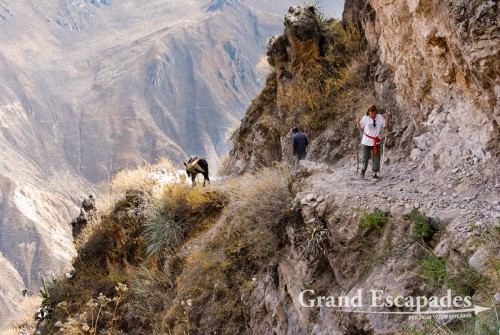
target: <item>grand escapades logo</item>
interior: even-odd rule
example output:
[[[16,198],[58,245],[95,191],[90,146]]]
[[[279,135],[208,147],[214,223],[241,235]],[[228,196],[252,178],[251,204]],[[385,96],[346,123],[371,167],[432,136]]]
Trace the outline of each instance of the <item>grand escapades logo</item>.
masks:
[[[302,291],[299,295],[299,302],[301,306],[308,308],[320,307],[333,308],[339,311],[359,313],[398,314],[435,314],[458,313],[466,313],[475,312],[476,314],[491,308],[473,305],[471,296],[452,296],[452,292],[449,288],[444,296],[434,296],[428,297],[424,296],[384,295],[384,290],[369,290],[365,295],[363,289],[358,289],[354,295],[350,296],[315,296],[315,292],[312,288]],[[378,311],[375,309],[392,308],[393,307],[410,309],[410,311]],[[372,308],[369,310],[358,310],[361,308]]]

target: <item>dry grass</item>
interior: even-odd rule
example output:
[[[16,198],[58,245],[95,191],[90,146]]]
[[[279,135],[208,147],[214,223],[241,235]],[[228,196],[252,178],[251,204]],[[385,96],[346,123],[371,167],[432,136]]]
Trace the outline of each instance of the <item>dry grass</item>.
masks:
[[[291,205],[291,196],[288,179],[284,173],[278,169],[266,168],[255,174],[247,174],[237,180],[233,180],[228,187],[231,201],[226,207],[224,212],[225,218],[225,225],[218,237],[213,241],[212,248],[217,249],[223,248],[226,255],[234,263],[246,271],[246,280],[252,271],[256,271],[270,262],[272,258],[276,256],[276,252],[282,247],[284,227],[292,218]]]
[[[131,295],[130,304],[128,312],[128,316],[132,319],[138,333],[161,333],[160,330],[163,316],[162,313],[165,307],[164,301],[166,293],[171,286],[171,284],[165,273],[157,268],[153,262],[141,265],[131,282]]]
[[[166,312],[165,329],[170,330],[172,334],[182,334],[188,331],[188,327],[194,333],[207,333],[214,330],[221,333],[239,333],[243,331],[245,317],[240,299],[243,290],[248,290],[248,281],[274,257],[282,246],[282,233],[283,223],[287,222],[288,209],[291,202],[288,180],[282,171],[268,168],[261,171],[254,175],[248,174],[238,179],[231,180],[227,186],[228,202],[225,206],[217,229],[212,233],[211,238],[205,245],[189,253],[175,284],[177,291],[176,299]],[[187,313],[179,301],[190,299],[194,302]],[[192,211],[200,206],[192,206]]]
[[[151,174],[158,173],[162,170],[167,173],[175,173],[176,170],[172,162],[166,158],[161,158],[154,164],[144,162],[144,165],[131,169],[118,172],[112,179],[110,185],[110,192],[99,195],[97,203],[97,208],[100,215],[105,215],[109,214],[116,203],[125,193],[128,190],[134,189],[155,196],[161,195],[161,187],[155,179],[151,178]]]
[[[144,191],[147,191],[151,189],[154,183],[154,181],[150,178],[149,173],[152,172],[150,166],[146,165],[132,170],[126,170],[118,172],[114,177],[111,183],[111,188],[112,192],[117,193],[123,193],[130,189],[136,189]]]
[[[96,204],[97,212],[98,212],[100,216],[104,216],[109,215],[117,201],[123,196],[122,194],[114,193],[110,191],[106,193],[104,193],[99,195],[96,200]],[[81,235],[84,234],[85,230],[86,229],[82,230]]]
[[[201,188],[194,188],[184,184],[171,184],[165,186],[161,198],[151,200],[149,206],[145,209],[144,214],[146,218],[144,234],[147,241],[147,251],[149,256],[157,256],[160,263],[163,263],[167,256],[175,254],[177,247],[188,239],[193,237],[210,227],[213,223],[220,212],[227,202],[227,196],[223,191],[209,190]]]
[[[283,226],[290,222],[291,195],[286,174],[277,169],[265,169],[254,175],[246,175],[229,183],[223,191],[211,189],[194,188],[181,184],[166,185],[161,195],[153,201],[141,191],[129,192],[99,224],[89,228],[89,236],[78,250],[80,255],[74,264],[74,278],[61,280],[49,285],[49,295],[44,304],[53,310],[44,327],[51,333],[58,331],[53,326],[57,323],[68,331],[74,328],[93,325],[101,330],[109,328],[135,330],[139,333],[202,334],[215,330],[219,333],[244,333],[245,317],[241,300],[242,291],[252,289],[247,283],[272,260],[283,246]],[[175,244],[170,246],[170,236],[164,225],[166,219],[182,222]],[[147,214],[151,209],[155,212],[157,238],[153,241],[146,238],[145,229],[152,218]],[[131,287],[129,293],[118,303],[108,300],[118,296],[114,288],[119,281]],[[168,251],[146,257],[146,247],[157,242],[159,250]],[[186,244],[190,247],[181,249],[176,246]],[[209,228],[211,233],[202,236]],[[95,319],[101,309],[99,320]]]
[[[164,186],[163,194],[158,202],[158,206],[162,206],[171,213],[173,214],[174,219],[184,221],[191,226],[195,223],[198,223],[203,218],[201,214],[202,212],[204,217],[219,211],[223,208],[228,200],[227,195],[222,191],[212,189],[210,190],[198,187],[191,187],[186,184],[173,184]]]
[[[276,226],[283,216],[285,208],[289,203],[290,196],[288,186],[289,185],[287,177],[279,170],[271,168],[266,168],[254,174],[246,174],[240,179],[234,181],[229,190],[231,199],[231,210],[241,215],[245,219],[267,227],[272,228]]]
[[[294,78],[295,82],[291,88],[291,93],[286,100],[287,108],[291,111],[298,112],[300,116],[289,116],[294,120],[287,120],[286,124],[302,124],[304,129],[314,133],[320,133],[332,121],[337,117],[347,112],[355,111],[360,103],[368,97],[369,81],[367,77],[369,64],[367,56],[362,53],[365,47],[359,32],[344,29],[338,20],[330,20],[322,24],[322,33],[328,41],[318,61],[305,64],[299,75]]]
[[[90,220],[80,233],[74,240],[75,247],[77,250],[81,248],[89,239],[90,238],[97,233],[99,228],[101,227],[101,223],[94,220]]]

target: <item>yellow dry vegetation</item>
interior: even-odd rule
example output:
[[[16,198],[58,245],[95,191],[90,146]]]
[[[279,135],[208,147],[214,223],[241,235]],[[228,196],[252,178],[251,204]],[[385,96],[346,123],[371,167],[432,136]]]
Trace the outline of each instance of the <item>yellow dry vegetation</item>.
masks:
[[[244,318],[242,302],[240,301],[242,293],[252,289],[251,278],[276,256],[281,244],[283,223],[287,221],[290,211],[289,207],[291,199],[288,180],[282,170],[269,168],[258,172],[254,175],[248,174],[238,179],[232,179],[225,184],[229,199],[222,212],[214,233],[211,234],[207,243],[189,253],[175,282],[176,300],[169,307],[165,315],[165,327],[173,334],[183,334],[189,330],[201,333],[210,329],[223,329],[223,333],[239,333],[243,330]],[[188,314],[185,307],[179,302],[193,300]],[[203,319],[203,324],[198,323]]]
[[[98,212],[103,215],[109,214],[112,209],[118,200],[124,195],[127,190],[133,189],[158,196],[158,186],[157,181],[151,178],[151,174],[161,171],[174,174],[176,170],[172,162],[166,158],[160,158],[156,163],[152,164],[148,162],[144,162],[144,164],[135,168],[123,170],[114,175],[110,183],[110,191],[100,195],[97,204]],[[181,176],[181,178],[186,176]]]
[[[344,28],[340,21],[332,19],[321,23],[322,34],[332,42],[327,44],[326,50],[314,61],[303,64],[299,74],[295,76],[289,88],[289,92],[283,102],[289,111],[285,124],[300,124],[310,132],[317,133],[321,132],[330,122],[335,120],[337,116],[353,112],[366,104],[366,99],[372,100],[370,82],[365,74],[369,65],[367,56],[364,52],[365,46],[363,39],[358,31]]]

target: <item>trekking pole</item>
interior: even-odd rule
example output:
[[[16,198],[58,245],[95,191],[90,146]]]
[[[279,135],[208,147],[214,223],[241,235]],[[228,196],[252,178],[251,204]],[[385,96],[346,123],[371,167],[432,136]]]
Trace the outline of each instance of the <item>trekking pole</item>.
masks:
[[[356,175],[358,174],[359,170],[359,145],[356,145],[356,154],[357,162]]]
[[[388,139],[389,135],[389,126],[387,126],[387,133],[386,137],[383,142],[382,154],[380,166],[380,170],[382,170],[384,163],[385,151],[386,143]],[[390,116],[390,112],[388,110],[388,116]]]
[[[357,162],[356,175],[358,174],[359,170],[359,164],[360,166],[359,157],[359,146],[360,148],[359,142],[356,146],[356,154]],[[357,125],[356,124],[356,129],[358,129],[358,133],[362,136],[362,132],[360,131],[359,130]],[[357,120],[357,124],[359,123]]]
[[[384,163],[385,150],[385,146],[389,133],[387,133],[385,140],[384,138],[382,154],[380,165],[380,170],[382,170]]]

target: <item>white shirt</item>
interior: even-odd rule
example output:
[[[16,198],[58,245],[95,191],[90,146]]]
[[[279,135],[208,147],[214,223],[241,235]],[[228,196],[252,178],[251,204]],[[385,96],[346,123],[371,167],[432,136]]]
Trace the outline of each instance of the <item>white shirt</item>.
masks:
[[[374,146],[374,140],[367,137],[365,133],[372,137],[378,137],[380,134],[382,129],[385,127],[386,123],[385,119],[381,114],[376,114],[375,120],[371,119],[368,115],[363,116],[363,117],[360,121],[360,125],[363,130],[362,144],[369,146]],[[374,125],[375,122],[375,127]]]

